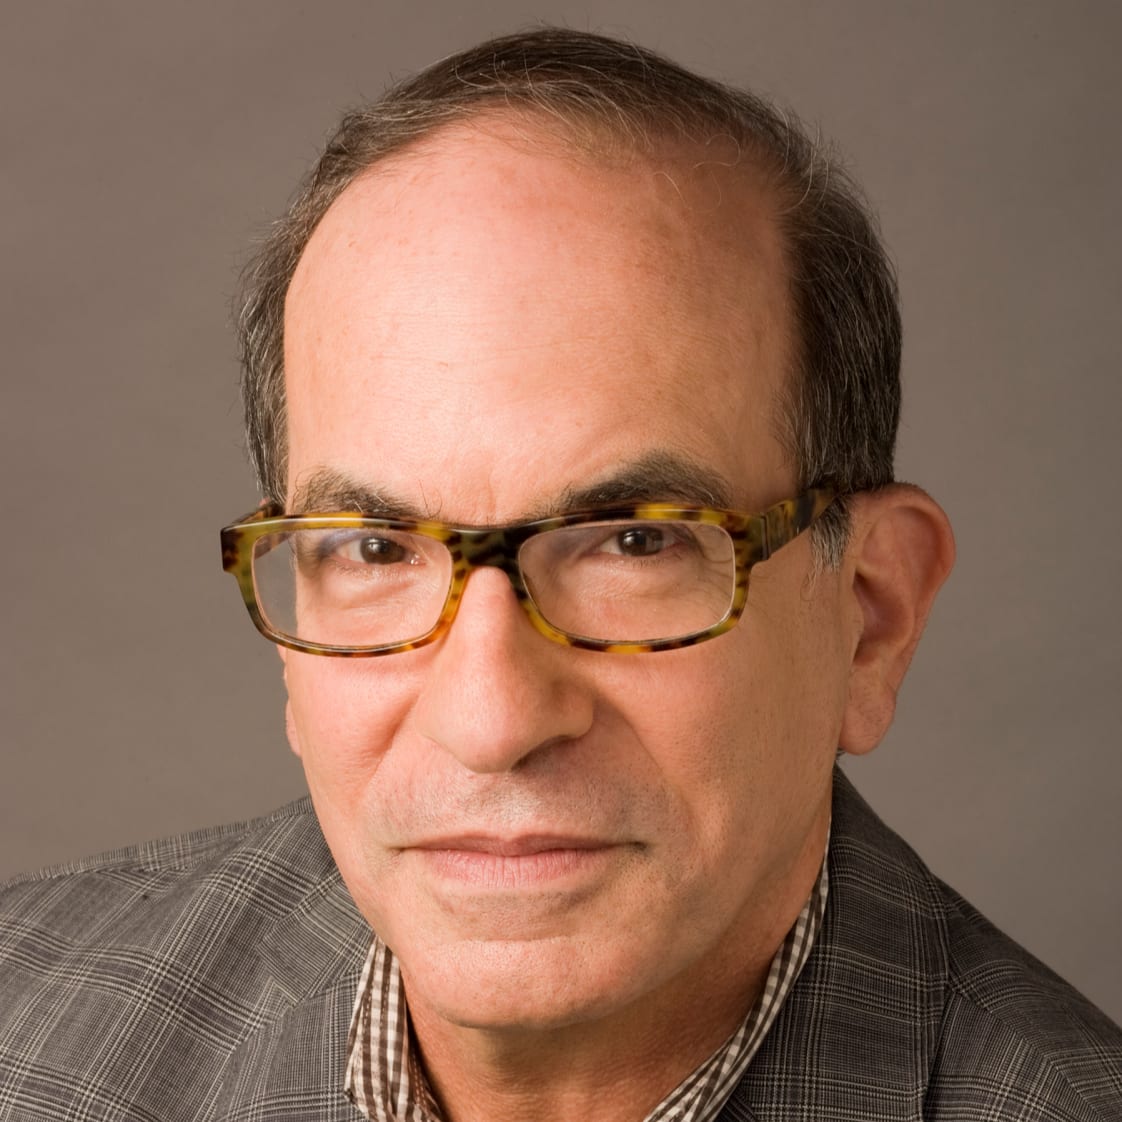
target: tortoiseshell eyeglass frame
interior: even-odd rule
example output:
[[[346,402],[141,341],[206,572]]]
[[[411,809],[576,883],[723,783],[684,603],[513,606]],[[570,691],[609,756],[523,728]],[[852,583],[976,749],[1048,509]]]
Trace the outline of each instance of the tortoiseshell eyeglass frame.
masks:
[[[460,527],[439,522],[373,518],[356,513],[285,515],[276,504],[263,507],[221,531],[223,568],[234,575],[251,618],[259,632],[273,642],[304,653],[340,657],[369,657],[420,648],[441,638],[453,621],[469,575],[477,568],[494,567],[506,573],[522,606],[536,630],[556,643],[582,649],[618,653],[641,653],[684,648],[721,635],[736,625],[746,604],[750,570],[810,527],[836,498],[834,489],[818,488],[754,514],[698,506],[646,503],[580,512],[522,523],[490,527]],[[594,522],[619,520],[700,522],[722,527],[733,541],[735,561],[735,586],[729,610],[719,622],[699,632],[657,640],[635,642],[598,640],[560,630],[543,617],[525,585],[517,559],[519,549],[530,537],[560,528]],[[253,575],[254,545],[263,535],[296,530],[362,529],[408,531],[442,542],[452,555],[452,576],[448,595],[438,620],[426,634],[407,641],[374,647],[335,647],[307,642],[274,630],[265,619],[258,604]]]

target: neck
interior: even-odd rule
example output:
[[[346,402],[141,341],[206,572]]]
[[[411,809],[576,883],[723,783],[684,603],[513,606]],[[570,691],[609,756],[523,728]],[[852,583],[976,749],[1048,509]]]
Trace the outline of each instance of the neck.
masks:
[[[446,1122],[505,1122],[533,1118],[551,1122],[639,1122],[688,1075],[712,1055],[739,1026],[761,992],[770,962],[770,955],[716,1003],[710,993],[701,1001],[696,994],[665,995],[665,1001],[637,1003],[636,1007],[601,1020],[542,1030],[494,1030],[458,1029],[439,1019],[430,1022],[422,1009],[412,1019],[422,1061]]]

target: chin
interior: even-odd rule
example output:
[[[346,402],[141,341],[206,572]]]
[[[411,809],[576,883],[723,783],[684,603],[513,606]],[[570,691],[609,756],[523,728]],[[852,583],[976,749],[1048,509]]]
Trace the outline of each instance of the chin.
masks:
[[[446,1022],[462,1027],[494,1032],[555,1030],[603,1018],[635,1000],[645,987],[635,985],[638,963],[612,962],[602,941],[591,957],[586,951],[594,943],[559,938],[550,940],[473,942],[420,955],[422,970],[414,971],[399,957],[411,1011],[423,1006]]]

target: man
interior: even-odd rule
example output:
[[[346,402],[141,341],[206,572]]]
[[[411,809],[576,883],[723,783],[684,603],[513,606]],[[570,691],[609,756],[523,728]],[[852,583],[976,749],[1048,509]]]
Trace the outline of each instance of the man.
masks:
[[[630,46],[579,33],[544,31],[487,44],[436,66],[345,121],[251,274],[241,323],[250,439],[266,502],[223,534],[223,553],[259,629],[279,646],[288,692],[288,737],[305,768],[312,799],[254,823],[189,836],[10,884],[3,898],[0,1117],[503,1119],[1104,1119],[1122,1117],[1122,1035],[1100,1014],[943,887],[835,773],[836,752],[869,752],[891,723],[897,691],[954,551],[946,516],[922,490],[892,482],[900,330],[890,268],[854,189],[794,127],[756,99],[723,89]]]

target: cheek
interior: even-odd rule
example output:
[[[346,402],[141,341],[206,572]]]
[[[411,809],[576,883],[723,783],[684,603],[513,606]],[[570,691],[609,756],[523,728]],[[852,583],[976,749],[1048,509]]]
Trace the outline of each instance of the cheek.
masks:
[[[734,634],[679,652],[641,656],[606,663],[600,680],[602,705],[599,733],[609,741],[603,748],[619,781],[630,787],[661,790],[665,801],[669,835],[662,840],[696,871],[698,866],[712,867],[746,819],[743,809],[758,778],[761,728],[751,667],[744,662],[742,649],[732,640]]]
[[[809,545],[801,540],[796,546],[801,552],[791,558],[800,562],[759,575],[737,638],[743,641],[746,659],[750,661],[754,714],[768,725],[773,740],[797,757],[835,751],[846,699],[850,661],[839,575],[828,571],[813,578],[806,576],[810,567]]]
[[[651,677],[642,694],[650,700],[641,708],[629,708],[627,717],[665,784],[676,793],[684,827],[692,832],[699,861],[724,870],[782,854],[784,837],[796,845],[813,818],[832,770],[845,700],[847,675],[836,630],[808,605],[793,619],[790,613],[773,618],[763,605],[729,634],[676,656],[652,656]],[[621,686],[617,695],[625,699],[629,692]]]
[[[337,659],[290,652],[286,660],[285,680],[289,698],[288,709],[293,745],[301,759],[317,812],[332,847],[363,820],[358,811],[366,791],[374,779],[412,702],[411,688],[399,670],[374,665],[379,660]]]

